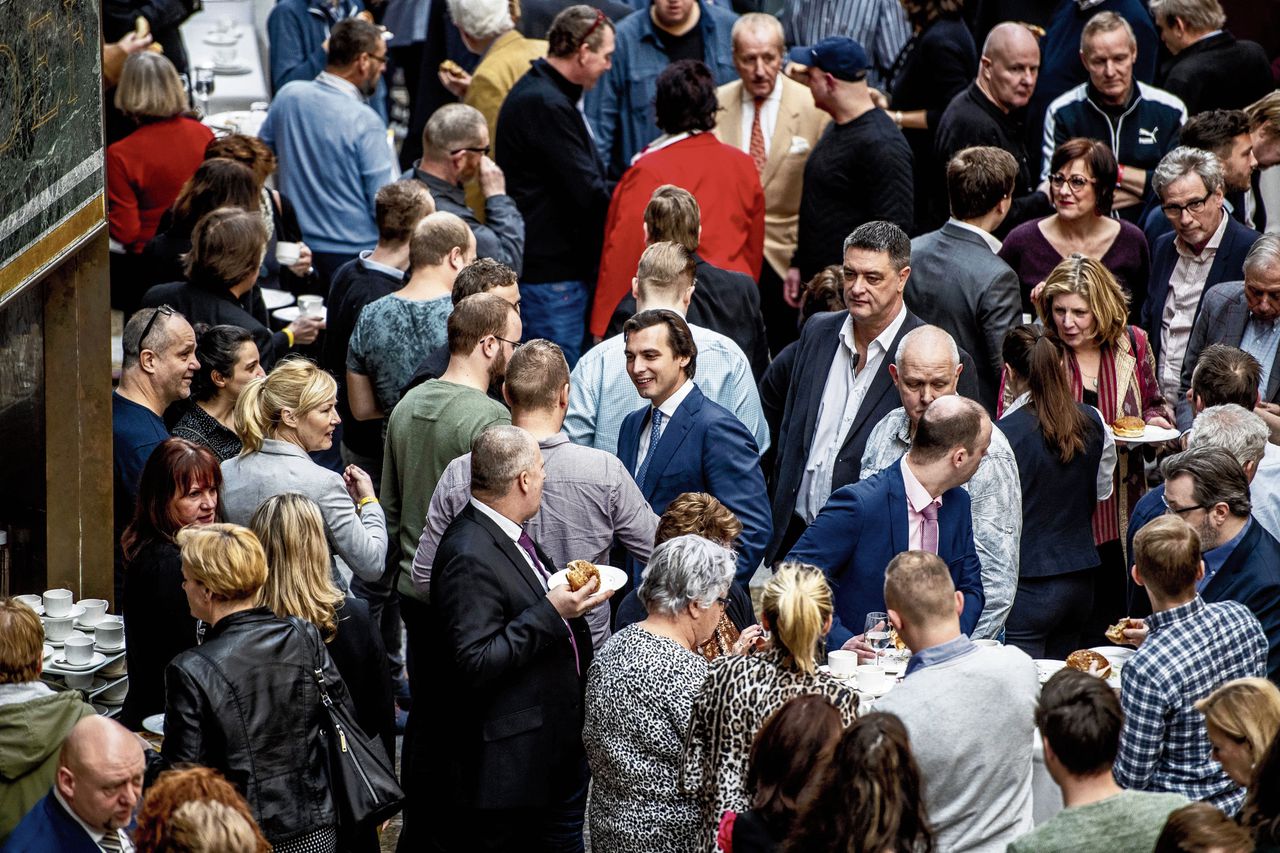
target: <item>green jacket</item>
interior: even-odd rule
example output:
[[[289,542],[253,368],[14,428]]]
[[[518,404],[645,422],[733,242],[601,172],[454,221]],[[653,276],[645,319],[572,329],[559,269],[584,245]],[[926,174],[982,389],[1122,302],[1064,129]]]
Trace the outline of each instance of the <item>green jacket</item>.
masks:
[[[0,846],[32,807],[50,791],[54,781],[59,752],[65,738],[77,721],[94,713],[92,707],[81,700],[81,694],[74,690],[53,692],[41,683],[0,685]]]

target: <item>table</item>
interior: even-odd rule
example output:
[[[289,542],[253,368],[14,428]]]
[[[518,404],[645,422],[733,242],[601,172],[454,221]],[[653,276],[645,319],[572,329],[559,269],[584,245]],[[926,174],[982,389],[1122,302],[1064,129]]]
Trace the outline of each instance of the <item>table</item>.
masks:
[[[231,32],[240,33],[239,38],[234,46],[236,62],[249,67],[248,73],[235,75],[215,74],[215,92],[210,98],[207,112],[214,113],[232,110],[248,110],[252,103],[270,101],[270,86],[262,61],[257,32],[253,0],[205,0],[203,10],[193,15],[180,27],[193,75],[196,67],[202,65],[214,66],[217,51],[231,49],[206,43],[205,38],[214,36],[220,21],[230,21],[233,25]]]

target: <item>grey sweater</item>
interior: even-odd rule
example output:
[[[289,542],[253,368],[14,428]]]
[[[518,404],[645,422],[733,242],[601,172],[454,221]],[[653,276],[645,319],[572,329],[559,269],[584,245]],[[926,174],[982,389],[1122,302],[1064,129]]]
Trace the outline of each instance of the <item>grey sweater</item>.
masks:
[[[1035,707],[1039,690],[1036,667],[1025,653],[1011,646],[980,648],[971,653],[913,671],[903,683],[875,703],[875,710],[897,714],[908,731],[911,747],[925,783],[924,798],[930,821],[938,835],[938,849],[954,853],[1002,853],[1010,842],[1033,829],[1031,783]]]

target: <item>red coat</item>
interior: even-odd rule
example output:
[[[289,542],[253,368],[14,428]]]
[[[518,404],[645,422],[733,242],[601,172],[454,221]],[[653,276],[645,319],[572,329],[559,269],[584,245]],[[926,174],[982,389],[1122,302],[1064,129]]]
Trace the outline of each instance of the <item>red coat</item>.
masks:
[[[759,278],[763,257],[765,203],[762,187],[752,158],[740,150],[720,142],[711,132],[697,134],[641,155],[625,173],[614,192],[608,212],[598,281],[589,326],[593,335],[604,336],[613,311],[624,296],[629,293],[644,246],[643,213],[654,190],[665,184],[674,184],[691,192],[699,203],[702,231],[698,254],[710,264]]]
[[[122,244],[131,252],[140,252],[154,235],[162,215],[173,203],[181,189],[205,158],[205,149],[214,136],[210,129],[194,119],[178,116],[171,119],[141,125],[129,135],[109,146],[106,153],[109,233],[111,237]]]

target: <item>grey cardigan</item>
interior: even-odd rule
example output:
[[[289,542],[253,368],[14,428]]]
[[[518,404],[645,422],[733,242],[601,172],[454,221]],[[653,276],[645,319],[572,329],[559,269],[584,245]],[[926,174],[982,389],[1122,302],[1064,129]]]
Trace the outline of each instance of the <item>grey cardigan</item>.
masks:
[[[253,514],[263,501],[270,497],[288,492],[302,493],[317,503],[325,522],[326,534],[332,553],[340,557],[355,574],[365,580],[376,580],[383,575],[388,544],[385,517],[380,504],[370,502],[358,513],[340,475],[317,464],[298,446],[281,440],[264,439],[262,449],[226,460],[221,465],[223,480],[222,498],[225,516],[230,522],[247,526]]]

